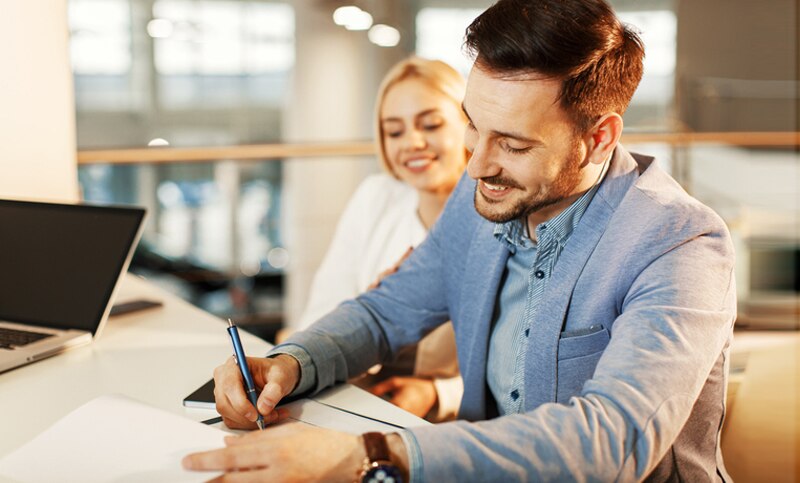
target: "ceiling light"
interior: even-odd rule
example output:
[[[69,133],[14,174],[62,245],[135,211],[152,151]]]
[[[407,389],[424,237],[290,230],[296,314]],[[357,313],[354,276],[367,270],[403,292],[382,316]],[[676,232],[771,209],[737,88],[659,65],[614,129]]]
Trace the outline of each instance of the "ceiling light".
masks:
[[[149,21],[147,25],[147,31],[149,35],[153,38],[166,38],[170,37],[173,33],[174,29],[173,24],[171,21],[165,19],[157,18]]]
[[[351,22],[354,17],[357,17],[362,10],[355,6],[344,6],[336,9],[333,14],[333,20],[337,25],[344,26]]]
[[[146,144],[150,147],[165,147],[170,145],[168,141],[162,138],[155,138],[151,140]]]
[[[367,30],[372,26],[373,20],[372,16],[368,12],[360,11],[357,15],[353,16],[352,20],[345,25],[345,29],[354,31]]]
[[[382,47],[393,47],[398,45],[401,37],[400,33],[396,28],[383,24],[376,24],[368,31],[368,37],[371,42]]]
[[[288,250],[284,248],[280,247],[276,247],[269,250],[267,254],[267,260],[273,268],[281,269],[286,268],[289,263],[290,259]]]
[[[338,25],[343,26],[348,30],[367,30],[372,26],[373,18],[369,13],[355,6],[345,6],[335,9],[333,16],[334,22]]]

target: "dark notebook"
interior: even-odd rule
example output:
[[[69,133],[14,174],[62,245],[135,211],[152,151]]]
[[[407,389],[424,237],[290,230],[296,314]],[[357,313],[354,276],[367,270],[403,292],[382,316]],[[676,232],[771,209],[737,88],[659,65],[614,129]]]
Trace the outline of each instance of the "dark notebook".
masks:
[[[213,379],[211,379],[189,395],[183,400],[183,406],[191,408],[216,409],[215,403],[214,390],[215,385]]]

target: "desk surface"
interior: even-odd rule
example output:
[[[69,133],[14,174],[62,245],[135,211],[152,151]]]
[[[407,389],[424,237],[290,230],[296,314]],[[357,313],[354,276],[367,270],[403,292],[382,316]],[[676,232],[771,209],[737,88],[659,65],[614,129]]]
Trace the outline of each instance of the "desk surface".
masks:
[[[211,377],[214,368],[231,355],[230,343],[225,330],[225,322],[138,278],[129,275],[124,280],[117,299],[121,302],[141,297],[164,301],[164,307],[110,318],[99,340],[89,345],[73,349],[57,356],[0,374],[0,411],[3,421],[0,443],[0,456],[5,455],[43,431],[60,418],[97,396],[114,393],[126,395],[156,407],[197,420],[212,416],[212,411],[183,408],[182,399]],[[759,334],[744,332],[735,336],[733,366],[739,365],[736,357],[747,356],[739,362],[746,368],[727,418],[723,446],[731,473],[743,481],[756,481],[766,468],[774,470],[775,481],[792,481],[792,475],[800,475],[799,440],[800,430],[800,333]],[[271,347],[264,341],[241,330],[242,340],[249,355],[264,354]]]
[[[734,350],[732,366],[737,365],[743,373],[731,376],[738,386],[734,391],[729,390],[728,410],[722,437],[722,447],[727,469],[734,480],[741,482],[800,482],[800,332],[737,332],[734,337]]]
[[[0,456],[5,455],[46,429],[57,420],[97,396],[113,393],[122,394],[160,408],[198,420],[213,416],[212,411],[183,408],[182,399],[211,377],[214,368],[231,355],[231,346],[223,321],[129,274],[124,280],[117,297],[120,302],[139,297],[153,298],[165,302],[163,307],[110,318],[100,338],[91,344],[73,349],[54,357],[0,374],[0,413],[3,423],[0,445]],[[270,347],[267,342],[240,330],[246,352],[251,355],[264,354]]]

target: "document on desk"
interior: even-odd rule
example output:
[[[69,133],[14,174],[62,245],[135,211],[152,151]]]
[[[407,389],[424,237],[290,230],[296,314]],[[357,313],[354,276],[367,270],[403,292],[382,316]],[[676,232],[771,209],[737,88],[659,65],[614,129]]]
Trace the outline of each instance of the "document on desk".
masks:
[[[0,476],[24,482],[76,481],[87,482],[147,482],[160,481],[183,482],[206,481],[215,477],[218,473],[203,473],[184,471],[181,466],[181,459],[188,453],[224,447],[223,437],[228,433],[121,396],[112,395],[96,398],[66,416],[31,441],[0,460]]]
[[[312,399],[302,399],[283,405],[282,408],[288,410],[289,418],[311,425],[358,435],[367,432],[394,432],[398,431],[398,427],[381,421],[362,417],[320,403]]]
[[[184,471],[180,463],[182,458],[189,453],[223,447],[227,432],[119,395],[108,395],[96,398],[73,411],[22,447],[0,459],[0,481],[9,478],[23,483],[61,481],[102,482],[148,482],[157,481],[186,482],[205,481],[217,477],[218,473]],[[350,404],[360,410],[369,409],[374,412],[391,404],[379,399],[376,406],[357,407],[359,391],[355,388],[338,390],[323,396],[321,402],[309,399],[303,399],[284,405],[291,419],[315,426],[356,434],[373,431],[390,432],[398,430],[397,418],[360,416],[347,409],[338,409],[335,405]],[[409,414],[402,423],[430,424]]]
[[[393,427],[393,431],[402,428],[416,427],[430,425],[431,423],[408,412],[381,398],[373,396],[359,387],[349,384],[341,384],[325,390],[314,396],[313,400],[319,403],[332,408],[365,418],[384,423]]]

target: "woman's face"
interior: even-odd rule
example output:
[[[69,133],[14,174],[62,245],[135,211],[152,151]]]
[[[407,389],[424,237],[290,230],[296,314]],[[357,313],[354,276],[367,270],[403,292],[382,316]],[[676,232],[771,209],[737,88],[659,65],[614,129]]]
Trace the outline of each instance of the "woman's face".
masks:
[[[398,178],[420,191],[443,192],[449,193],[454,188],[466,165],[464,138],[466,121],[457,103],[419,79],[410,78],[399,82],[390,87],[384,98],[380,113],[384,147],[391,168]]]

